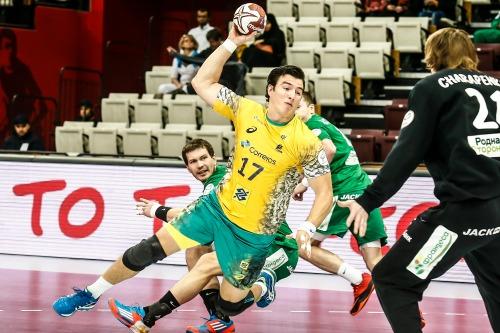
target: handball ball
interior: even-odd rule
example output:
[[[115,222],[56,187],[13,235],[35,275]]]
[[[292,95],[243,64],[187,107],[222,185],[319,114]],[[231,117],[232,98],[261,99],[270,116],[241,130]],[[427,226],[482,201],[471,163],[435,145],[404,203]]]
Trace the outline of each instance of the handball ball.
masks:
[[[263,8],[257,4],[251,3],[247,3],[240,6],[234,13],[233,22],[240,34],[245,35],[249,34],[255,31],[259,33],[263,33],[266,23],[266,14]]]

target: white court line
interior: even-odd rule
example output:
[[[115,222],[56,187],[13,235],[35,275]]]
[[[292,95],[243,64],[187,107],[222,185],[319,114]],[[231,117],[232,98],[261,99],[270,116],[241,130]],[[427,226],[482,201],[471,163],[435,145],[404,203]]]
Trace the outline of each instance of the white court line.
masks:
[[[22,309],[19,311],[26,312],[41,312],[44,310],[38,309]]]
[[[194,309],[178,309],[175,311],[180,312],[195,312],[198,310]]]
[[[445,315],[456,316],[465,316],[465,314],[463,313],[444,313]]]
[[[332,313],[349,313],[348,311],[342,310],[330,310],[327,312]]]
[[[373,314],[382,314],[385,312],[379,311],[369,311],[366,313]]]
[[[97,309],[97,311],[104,312],[109,312],[112,310],[108,309]]]
[[[272,313],[272,310],[251,310],[251,312],[260,313]]]
[[[294,313],[309,313],[312,311],[308,310],[292,310],[289,312]]]

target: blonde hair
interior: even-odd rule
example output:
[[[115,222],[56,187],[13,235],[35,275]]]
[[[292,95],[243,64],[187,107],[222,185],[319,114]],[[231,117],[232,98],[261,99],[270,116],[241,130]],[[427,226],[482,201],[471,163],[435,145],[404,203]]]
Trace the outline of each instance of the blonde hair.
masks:
[[[469,37],[468,33],[463,30],[454,28],[443,28],[432,34],[428,39],[425,45],[425,61],[429,70],[438,71],[444,69],[460,69],[477,70],[478,58],[474,45]]]
[[[195,36],[193,36],[189,34],[183,34],[180,39],[178,45],[179,50],[181,50],[183,42],[187,40],[191,41],[192,42],[194,46],[194,50],[198,49],[198,43],[194,37]]]

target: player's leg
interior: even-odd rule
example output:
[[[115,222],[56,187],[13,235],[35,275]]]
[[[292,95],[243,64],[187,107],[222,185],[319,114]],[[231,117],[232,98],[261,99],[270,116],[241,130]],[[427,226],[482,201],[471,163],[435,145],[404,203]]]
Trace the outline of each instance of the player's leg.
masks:
[[[491,222],[491,216],[498,216],[498,211],[494,212],[484,204],[472,205],[468,202],[448,203],[428,210],[419,216],[409,227],[402,236],[373,269],[373,278],[379,300],[394,332],[399,333],[408,333],[421,332],[421,318],[418,307],[418,302],[422,299],[422,295],[431,280],[442,275],[471,250],[487,243],[487,238],[466,235],[468,228],[486,228]]]
[[[74,293],[59,298],[53,304],[53,308],[55,312],[64,317],[72,315],[75,311],[84,310],[89,310],[94,307],[101,295],[116,284],[121,282],[134,276],[146,267],[176,252],[181,248],[187,248],[198,245],[202,242],[207,243],[212,240],[210,231],[203,228],[203,216],[200,212],[206,204],[205,200],[199,199],[191,204],[187,212],[175,220],[176,228],[173,227],[174,222],[166,225],[162,228],[154,235],[147,239],[143,240],[125,251],[123,255],[116,261],[92,284],[83,289],[76,289]]]
[[[218,296],[220,286],[217,277],[213,276],[204,288],[199,293],[202,298],[209,315],[209,317],[213,317],[215,314],[215,302]],[[188,270],[191,270],[202,256],[209,253],[214,252],[211,246],[200,245],[187,249],[185,253],[186,263],[188,267]],[[215,254],[212,255],[214,259],[216,268],[213,269],[214,272],[217,268],[220,270]],[[207,261],[210,259],[203,259]]]
[[[313,237],[311,258],[302,258],[312,263],[316,266],[324,270],[338,275],[350,282],[353,288],[353,292],[354,298],[350,313],[354,315],[358,314],[367,302],[374,289],[370,274],[362,272],[348,263],[343,261],[339,256],[327,250],[320,247],[322,241],[333,235],[342,237],[347,233],[348,229],[345,223],[350,210],[334,205],[331,212],[323,222],[317,229]]]
[[[257,306],[263,308],[268,306],[275,300],[276,294],[275,283],[290,276],[295,269],[298,262],[298,247],[294,238],[288,237],[284,234],[278,233],[268,253],[264,267],[261,272],[258,279],[252,287],[252,291],[255,296]]]
[[[108,304],[114,316],[123,324],[135,332],[147,332],[155,325],[156,321],[169,314],[178,307],[194,298],[214,275],[222,275],[215,253],[209,253],[202,256],[195,266],[164,295],[159,301],[147,306],[129,306],[122,303],[115,299],[110,299]]]
[[[382,252],[381,247],[387,244],[387,235],[385,231],[385,228],[380,209],[374,209],[369,215],[367,223],[367,229],[364,237],[359,237],[358,235],[354,234],[364,261],[368,269],[372,271],[375,265],[381,260],[383,255]]]

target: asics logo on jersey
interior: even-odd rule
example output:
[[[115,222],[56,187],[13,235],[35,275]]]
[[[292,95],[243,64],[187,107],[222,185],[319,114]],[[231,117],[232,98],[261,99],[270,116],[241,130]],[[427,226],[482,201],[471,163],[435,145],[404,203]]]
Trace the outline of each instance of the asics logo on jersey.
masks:
[[[257,128],[254,126],[247,128],[246,131],[248,133],[253,133],[257,131]]]
[[[243,201],[247,199],[249,192],[244,190],[245,189],[239,188],[235,190],[234,198],[235,198],[240,201]]]

